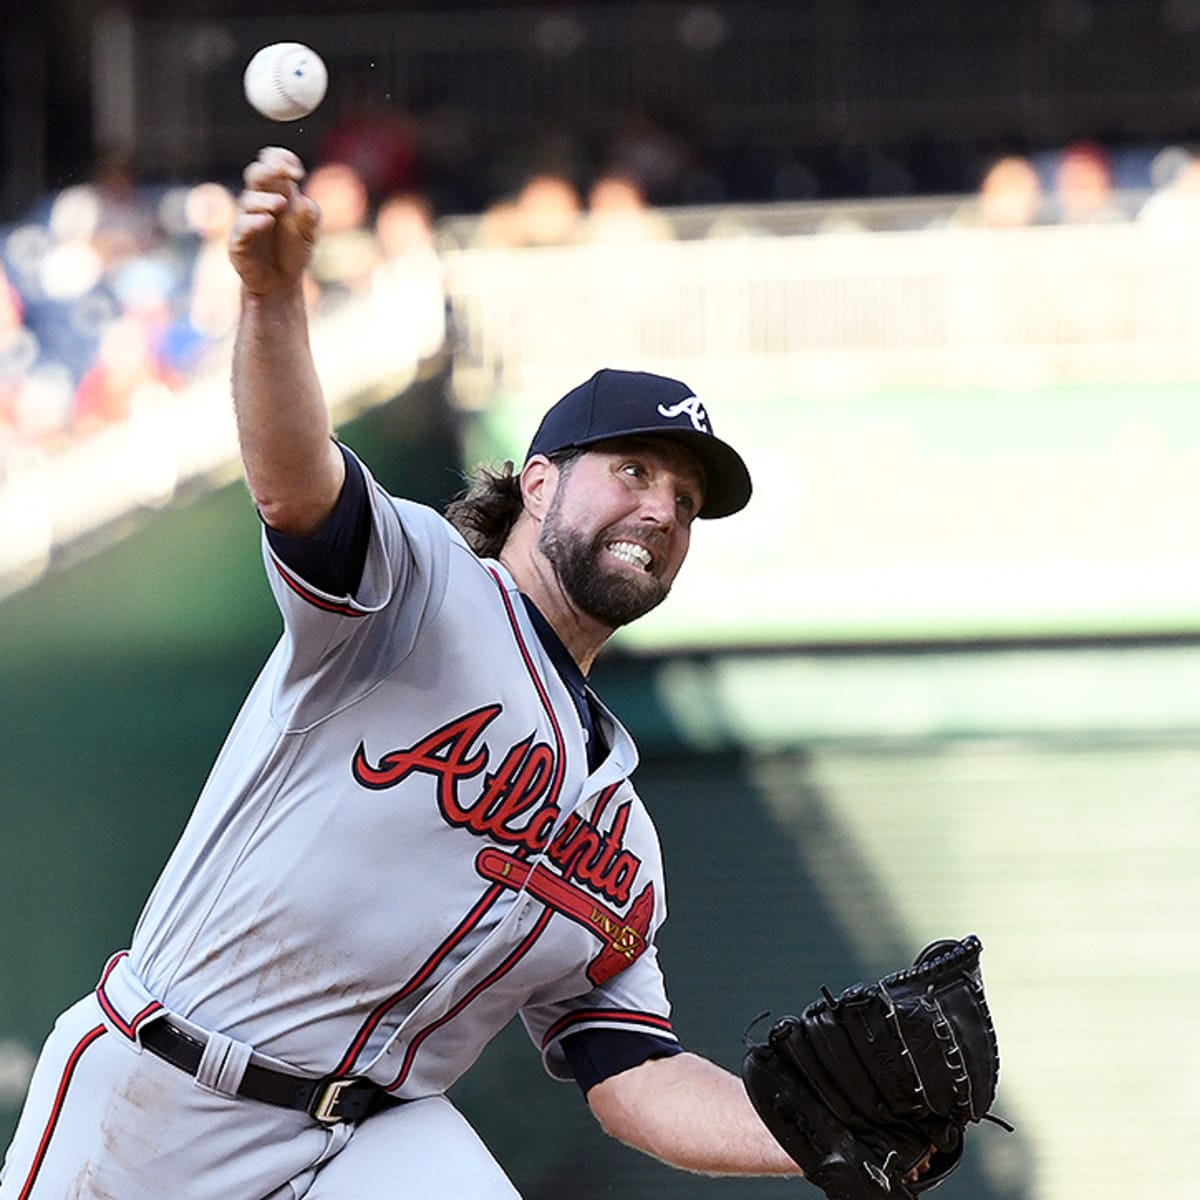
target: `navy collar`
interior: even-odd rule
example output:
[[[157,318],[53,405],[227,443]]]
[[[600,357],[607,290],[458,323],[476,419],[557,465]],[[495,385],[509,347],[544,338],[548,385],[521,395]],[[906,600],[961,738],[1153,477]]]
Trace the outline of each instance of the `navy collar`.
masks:
[[[581,696],[586,692],[587,680],[580,668],[557,634],[552,626],[529,597],[521,593],[527,612],[540,640],[567,687],[574,693],[578,692]]]
[[[521,593],[527,613],[540,641],[572,698],[586,736],[589,764],[594,770],[604,755],[603,742],[599,733],[588,691],[588,685],[586,677],[549,622],[529,597]]]

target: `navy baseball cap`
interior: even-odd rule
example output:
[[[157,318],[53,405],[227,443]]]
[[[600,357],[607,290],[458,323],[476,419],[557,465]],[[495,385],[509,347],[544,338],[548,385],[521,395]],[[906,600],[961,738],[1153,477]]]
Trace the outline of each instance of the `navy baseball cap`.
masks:
[[[531,443],[526,458],[628,436],[666,436],[684,445],[698,459],[706,475],[705,500],[697,516],[717,519],[735,513],[746,505],[753,489],[746,463],[730,445],[716,437],[704,406],[688,386],[680,381],[651,373],[604,368],[561,398],[545,415]]]

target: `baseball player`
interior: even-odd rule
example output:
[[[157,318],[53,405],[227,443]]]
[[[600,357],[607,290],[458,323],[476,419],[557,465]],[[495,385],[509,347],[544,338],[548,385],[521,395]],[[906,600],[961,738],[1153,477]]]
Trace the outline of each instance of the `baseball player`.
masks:
[[[268,147],[247,169],[230,251],[244,288],[232,383],[247,484],[262,518],[264,564],[284,630],[235,721],[179,842],[149,897],[127,949],[112,955],[92,992],[61,1015],[41,1054],[0,1184],[1,1200],[115,1197],[121,1200],[332,1200],[514,1197],[513,1185],[445,1094],[510,1018],[518,1014],[552,1077],[575,1081],[609,1133],[679,1168],[718,1173],[799,1174],[754,1112],[739,1078],[679,1046],[654,942],[666,912],[660,850],[650,817],[629,780],[638,758],[628,732],[587,686],[587,672],[608,636],[664,599],[686,556],[695,519],[729,516],[747,504],[752,486],[742,458],[714,435],[703,403],[682,383],[656,375],[604,369],[560,399],[543,418],[520,473],[484,473],[446,517],[384,492],[353,453],[335,441],[308,346],[302,278],[317,235],[320,214],[300,189],[304,168],[290,151]]]

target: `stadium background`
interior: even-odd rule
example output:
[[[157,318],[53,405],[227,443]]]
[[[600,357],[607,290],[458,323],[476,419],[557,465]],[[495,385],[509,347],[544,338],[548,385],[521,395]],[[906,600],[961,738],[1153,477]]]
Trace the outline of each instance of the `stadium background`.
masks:
[[[702,531],[688,577],[660,616],[620,638],[597,669],[597,686],[634,727],[646,755],[638,780],[664,833],[673,908],[663,947],[680,1033],[693,1047],[733,1067],[746,1022],[832,984],[888,968],[932,936],[978,931],[1006,1061],[998,1109],[1019,1126],[1015,1138],[986,1127],[944,1195],[1024,1199],[1191,1194],[1185,1152],[1200,1109],[1200,1062],[1191,1037],[1197,993],[1198,596],[1195,224],[1141,222],[1165,147],[1191,147],[1200,7],[1075,1],[987,6],[851,4],[653,5],[395,6],[120,5],[73,4],[3,20],[4,228],[87,176],[104,140],[131,136],[149,189],[227,177],[274,129],[245,112],[231,79],[256,44],[292,35],[317,44],[336,70],[329,103],[287,138],[309,156],[338,114],[340,78],[412,107],[469,97],[480,143],[534,153],[548,112],[574,121],[592,146],[626,103],[685,97],[699,170],[660,206],[675,235],[661,245],[479,248],[479,210],[521,167],[484,158],[435,176],[452,319],[447,345],[366,378],[345,361],[378,331],[368,309],[352,304],[320,317],[342,354],[325,358],[343,435],[394,488],[438,504],[454,490],[463,460],[519,454],[534,410],[603,360],[674,370],[711,398],[721,432],[746,448],[760,491],[751,516]],[[216,448],[197,466],[173,443],[153,447],[178,468],[169,487],[89,523],[77,514],[126,481],[67,445],[33,486],[10,464],[0,505],[6,599],[0,602],[0,1141],[12,1126],[29,1061],[54,1014],[84,989],[127,933],[278,624],[259,572],[256,520],[230,470],[221,372],[209,372],[186,409]],[[788,1184],[679,1177],[605,1140],[569,1090],[551,1084],[514,1028],[456,1093],[528,1197],[780,1195]],[[980,230],[971,197],[986,161],[1017,149],[1048,171],[1057,148],[1086,137],[1109,148],[1122,212],[1100,225]],[[69,508],[70,534],[18,555],[24,531]],[[114,82],[98,46],[130,67]],[[74,507],[61,484],[87,480]]]

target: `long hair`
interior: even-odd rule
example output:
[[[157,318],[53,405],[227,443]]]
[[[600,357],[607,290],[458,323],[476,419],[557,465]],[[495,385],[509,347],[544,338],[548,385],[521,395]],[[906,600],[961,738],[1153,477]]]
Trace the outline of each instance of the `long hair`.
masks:
[[[466,490],[447,505],[444,515],[461,534],[475,553],[483,558],[498,558],[524,506],[520,483],[520,475],[512,461],[507,461],[500,470],[484,465],[477,466]],[[550,461],[564,474],[583,452],[580,448],[569,448],[549,455]]]

